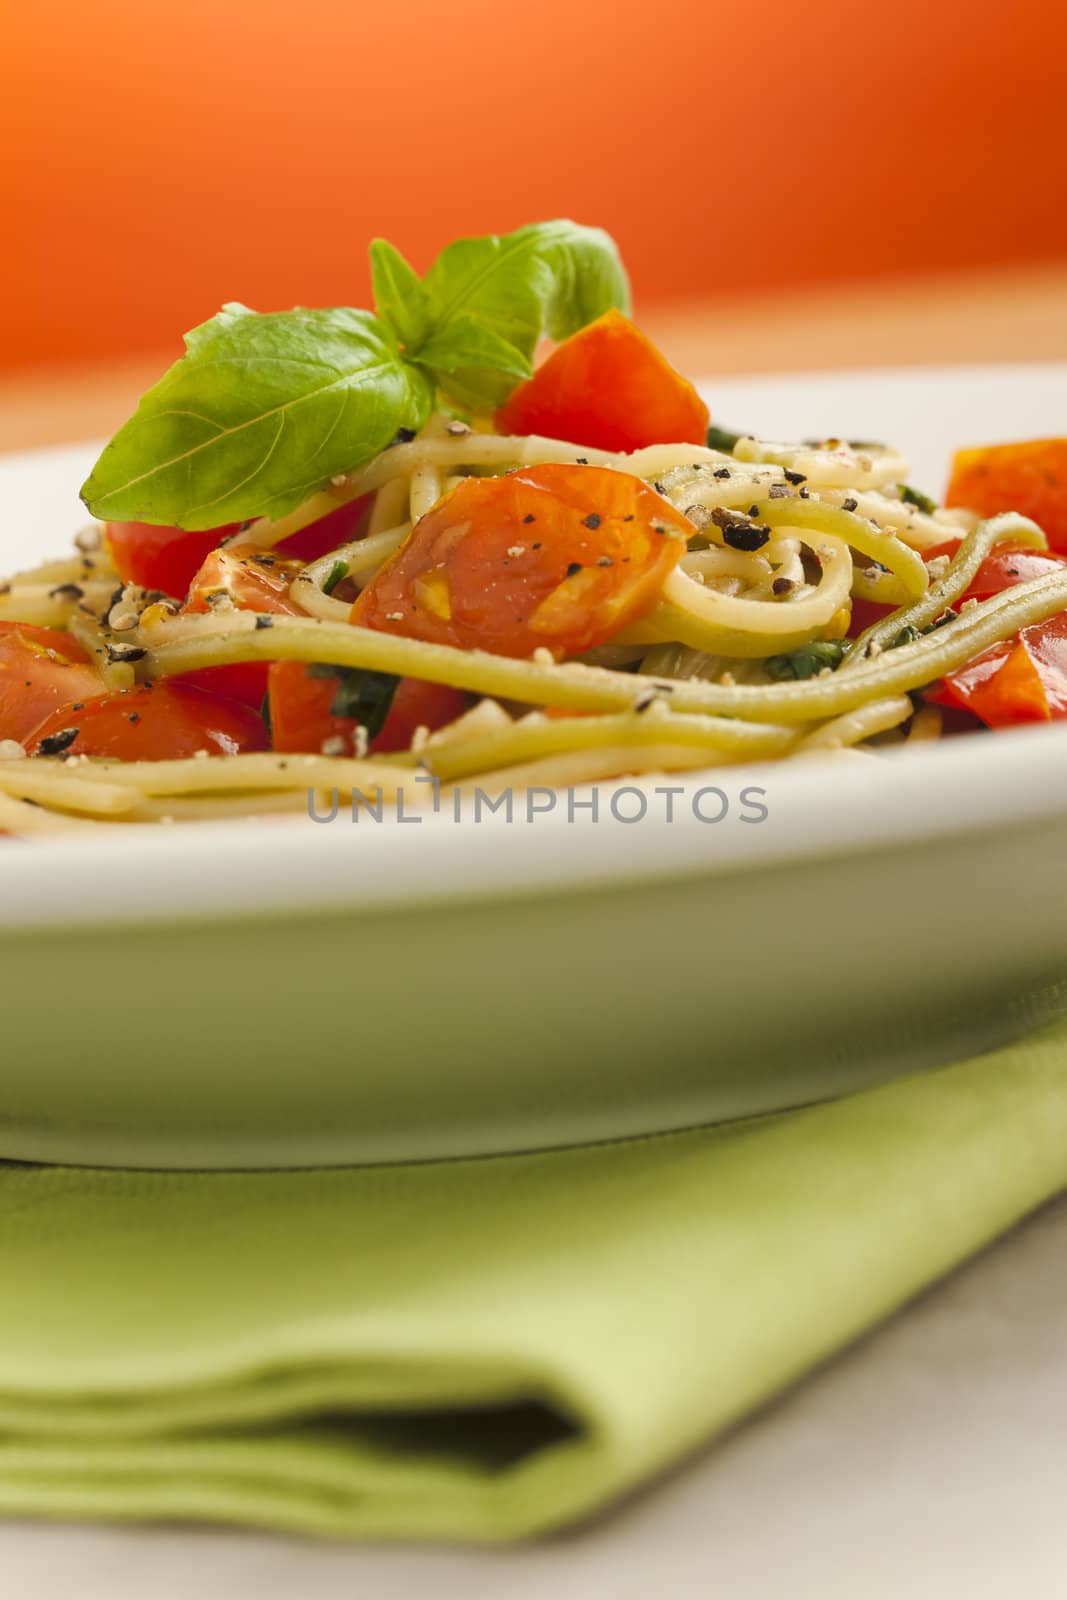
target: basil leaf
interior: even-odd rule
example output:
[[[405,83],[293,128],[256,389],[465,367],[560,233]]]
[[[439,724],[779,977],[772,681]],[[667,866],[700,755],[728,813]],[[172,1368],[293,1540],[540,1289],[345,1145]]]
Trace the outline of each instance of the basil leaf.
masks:
[[[430,299],[415,271],[397,249],[384,239],[374,239],[369,248],[373,293],[377,315],[390,326],[400,343],[407,349],[417,348],[426,338],[431,324]]]
[[[425,345],[411,355],[451,379],[442,386],[469,405],[499,405],[522,373],[500,367],[499,359],[435,367],[431,353],[444,350],[451,364],[470,338],[472,320],[480,325],[483,333],[515,351],[529,366],[539,339],[545,333],[562,340],[608,310],[629,308],[629,286],[613,240],[603,231],[562,220],[525,227],[507,235],[458,240],[441,252],[423,281],[432,306],[432,330]]]
[[[418,353],[418,362],[431,372],[450,403],[470,411],[496,406],[504,400],[518,381],[532,375],[532,363],[518,348],[502,338],[474,315],[465,314],[451,321],[448,327],[433,335]]]
[[[765,664],[766,669],[771,678],[777,681],[801,680],[814,677],[827,668],[836,669],[847,654],[849,647],[849,640],[835,641],[815,641],[792,652],[768,658]]]
[[[105,449],[81,493],[90,512],[100,519],[139,520],[201,530],[261,515],[279,516],[294,508],[332,476],[362,464],[388,445],[401,425],[421,427],[429,413],[433,395],[427,377],[403,360],[392,332],[370,314],[345,308],[258,314],[232,304],[186,336],[187,352],[142,399],[136,413]]]
[[[434,333],[417,352],[418,362],[438,373],[451,374],[466,368],[486,369],[518,378],[528,377],[532,371],[532,362],[519,348],[500,336],[488,325],[472,314],[462,314]]]
[[[368,740],[372,740],[381,732],[391,707],[400,678],[396,675],[359,668],[340,667],[324,663],[312,663],[306,669],[307,675],[314,678],[337,679],[337,689],[331,704],[331,715],[353,719],[365,729]]]

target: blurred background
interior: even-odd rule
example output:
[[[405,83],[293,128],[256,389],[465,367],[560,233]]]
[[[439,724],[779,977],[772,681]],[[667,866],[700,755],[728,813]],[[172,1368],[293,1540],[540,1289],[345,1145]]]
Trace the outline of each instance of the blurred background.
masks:
[[[794,0],[546,0],[534,6],[483,0],[415,0],[376,9],[351,0],[43,0],[11,17],[6,30],[0,149],[5,231],[0,337],[0,442],[11,446],[113,420],[148,376],[180,351],[179,334],[232,298],[265,310],[294,304],[367,303],[366,240],[384,233],[422,269],[447,239],[559,214],[605,225],[619,241],[633,278],[639,315],[685,366],[710,372],[873,361],[1066,355],[1067,8],[1057,0],[943,6],[924,0],[814,6]],[[911,331],[903,352],[895,330],[904,316]]]

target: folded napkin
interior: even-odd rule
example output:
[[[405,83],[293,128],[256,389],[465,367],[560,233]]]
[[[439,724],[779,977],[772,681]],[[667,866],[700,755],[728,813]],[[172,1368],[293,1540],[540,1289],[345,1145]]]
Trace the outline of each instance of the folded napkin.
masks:
[[[157,1174],[0,1167],[0,1509],[16,1514],[223,1519],[331,1535],[503,1540],[541,1532],[582,1517],[704,1443],[1067,1184],[1067,1030],[1061,1027],[995,1054],[830,1105],[749,1123],[559,1153],[405,1167],[281,1174]]]

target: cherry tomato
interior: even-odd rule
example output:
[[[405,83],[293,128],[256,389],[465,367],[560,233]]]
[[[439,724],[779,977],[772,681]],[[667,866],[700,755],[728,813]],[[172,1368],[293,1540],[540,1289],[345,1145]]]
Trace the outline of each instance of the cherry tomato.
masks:
[[[1018,584],[1061,571],[1067,560],[1067,556],[1023,546],[1004,545],[996,547],[982,562],[970,586],[956,605],[971,597],[981,601]],[[867,628],[887,615],[894,608],[854,598],[848,637],[855,638]],[[928,562],[940,556],[954,557],[962,541],[950,540],[923,552],[924,560]]]
[[[133,583],[180,599],[186,596],[197,574],[213,550],[238,531],[240,524],[233,523],[195,533],[176,527],[137,522],[114,522],[106,524],[106,541],[117,571],[125,583]],[[280,543],[277,548],[280,555],[306,562],[317,560],[334,548],[357,538],[371,503],[371,496],[364,496],[339,507]]]
[[[339,686],[339,678],[311,676],[300,661],[275,662],[270,666],[269,699],[273,746],[276,751],[319,753],[328,740],[342,738],[346,755],[356,754],[356,720],[333,715],[331,708]],[[422,680],[402,678],[381,731],[369,746],[371,752],[380,754],[409,748],[416,729],[422,725],[433,731],[456,719],[465,710],[466,700],[461,691]]]
[[[944,704],[962,707],[976,715],[989,727],[1000,728],[1024,722],[1058,720],[1067,717],[1067,612],[1023,630],[1013,639],[997,644],[970,663],[947,676],[941,683],[927,692],[929,698]]]
[[[239,608],[285,615],[303,615],[301,608],[289,598],[289,586],[304,564],[244,543],[211,551],[190,582],[187,599],[182,610],[188,613],[202,613],[212,610],[212,600],[223,596]]]
[[[985,557],[961,601],[971,598],[982,600],[1016,585],[1061,571],[1067,562],[1067,554],[1059,555],[1052,551],[1042,551],[1029,547],[1006,544],[997,546]],[[940,555],[955,556],[961,541],[952,540],[924,553],[924,559],[928,561]]]
[[[229,524],[213,530],[191,532],[175,527],[136,522],[115,522],[106,524],[106,542],[116,569],[124,583],[131,583],[178,598],[185,596],[196,572],[212,550],[237,529],[238,524]]]
[[[673,369],[656,347],[624,316],[611,310],[561,344],[529,378],[515,389],[495,418],[500,433],[538,434],[606,450],[628,452],[655,443],[705,443],[709,411],[692,385]]]
[[[352,622],[404,636],[524,658],[542,646],[558,657],[597,646],[654,606],[666,577],[685,551],[690,523],[638,478],[608,469],[548,464],[494,478],[466,480],[422,518],[398,552],[375,577],[352,607]]]
[[[81,754],[131,761],[189,758],[204,750],[213,755],[228,755],[269,749],[269,740],[263,720],[249,708],[176,680],[144,685],[122,693],[111,693],[85,703],[79,710],[69,704],[53,712],[35,730],[26,744],[32,754]],[[75,738],[64,738],[75,729]],[[59,739],[59,748],[48,747]]]
[[[374,496],[366,495],[339,507],[278,544],[275,548],[279,554],[307,563],[315,562],[340,546],[354,541],[361,536]]]
[[[188,613],[201,613],[211,610],[210,597],[220,594],[229,598],[237,608],[267,613],[294,615],[302,614],[288,597],[289,586],[304,564],[245,544],[211,551],[190,583],[188,600],[182,610]],[[269,663],[257,661],[204,669],[183,675],[182,681],[257,708],[261,707],[267,692]]]
[[[60,631],[0,620],[0,738],[22,742],[56,707],[89,700],[104,694],[104,687],[87,654],[70,635]]]
[[[1052,548],[1067,554],[1067,438],[1053,438],[960,451],[954,458],[945,504],[967,507],[986,517],[1005,511],[1016,511],[1033,519],[1044,531]]]

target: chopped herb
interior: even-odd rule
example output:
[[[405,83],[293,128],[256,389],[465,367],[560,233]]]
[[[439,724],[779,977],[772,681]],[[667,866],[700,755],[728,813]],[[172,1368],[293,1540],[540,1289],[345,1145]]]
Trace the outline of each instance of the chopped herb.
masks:
[[[536,520],[534,513],[527,513],[523,518],[523,523],[528,524],[532,523]]]
[[[954,608],[950,607],[939,617],[922,629],[918,629],[910,623],[901,628],[889,645],[890,649],[914,643],[920,638],[933,632],[950,622],[956,620],[959,614]]]
[[[770,657],[765,663],[767,672],[776,681],[802,680],[816,677],[826,669],[835,670],[844,658],[849,648],[849,641],[816,641],[789,653]]]
[[[348,564],[342,560],[338,560],[333,565],[322,587],[325,594],[331,595],[340,582],[348,575]]]
[[[273,734],[271,712],[270,697],[269,692],[264,695],[260,709],[260,715],[269,736]]]
[[[920,490],[910,485],[900,484],[899,491],[901,500],[926,514],[933,514],[937,509],[936,503],[928,496]]]
[[[588,458],[582,457],[575,457],[576,464],[587,465],[588,463]]]
[[[574,576],[582,570],[582,562],[573,561],[568,564],[566,571],[567,578]]]
[[[714,470],[713,475],[716,479],[725,480],[729,479],[731,476],[731,470],[726,467]]]
[[[331,705],[331,715],[354,719],[365,729],[368,740],[375,738],[381,731],[390,710],[400,679],[397,675],[358,668],[336,666],[326,663],[312,663],[305,668],[309,677],[338,679],[338,687]]]
[[[783,476],[788,483],[797,486],[806,482],[806,475],[800,472],[790,469],[784,469]]]
[[[269,629],[273,626],[273,618],[267,615],[257,615],[255,621],[255,627],[257,631]]]
[[[747,436],[712,424],[708,428],[706,436],[706,448],[717,450],[727,454],[732,454],[736,445],[741,438]]]

